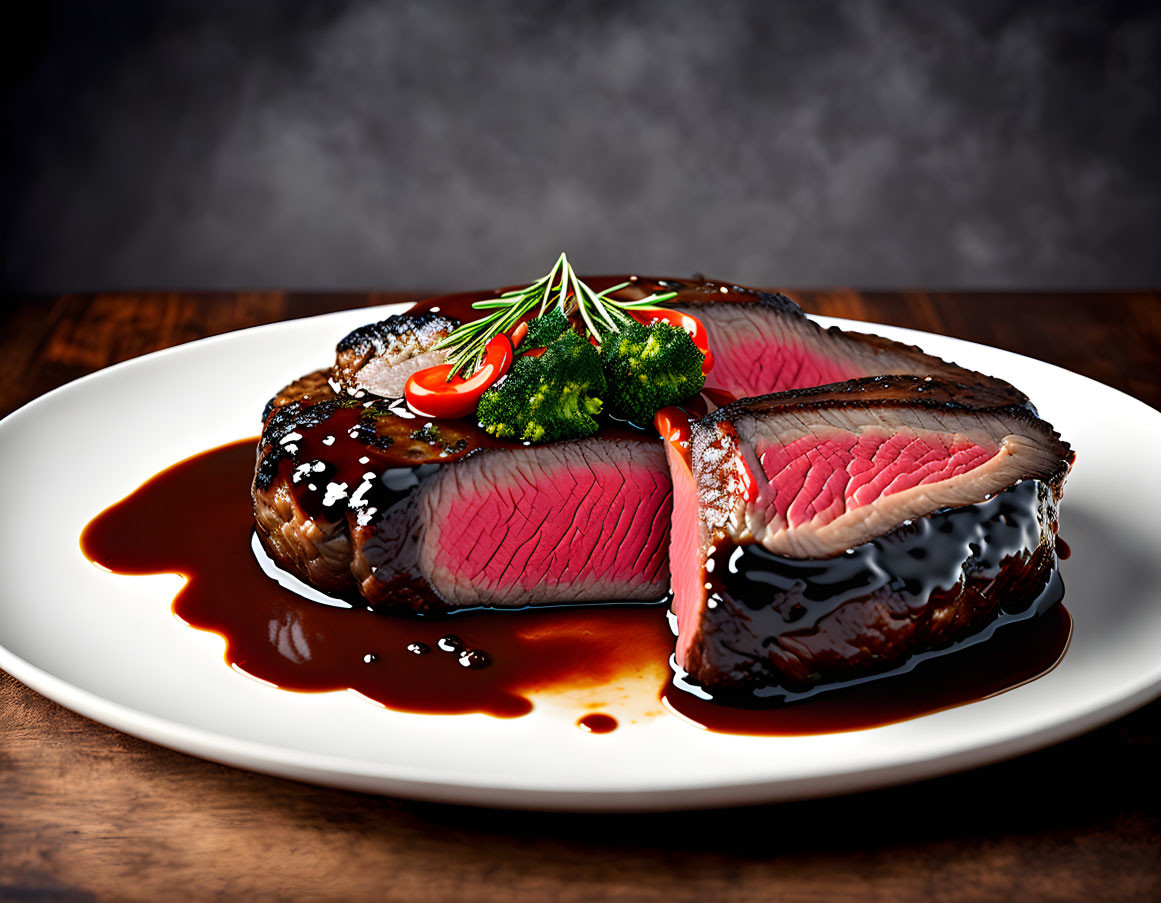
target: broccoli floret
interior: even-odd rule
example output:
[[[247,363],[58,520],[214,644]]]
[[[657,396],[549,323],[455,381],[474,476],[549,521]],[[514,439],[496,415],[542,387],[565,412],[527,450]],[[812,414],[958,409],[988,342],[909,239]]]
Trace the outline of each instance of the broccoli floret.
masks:
[[[527,332],[519,347],[525,350],[535,348],[546,347],[566,330],[570,328],[569,320],[559,307],[555,307],[540,317],[527,321]]]
[[[698,393],[706,381],[702,369],[704,357],[685,330],[665,323],[657,323],[647,326],[633,322],[622,326],[620,331],[607,337],[601,348],[601,360],[608,388],[605,398],[613,412],[639,425],[651,424],[656,412],[666,406],[681,403]]]
[[[544,442],[590,436],[598,430],[598,423],[594,418],[600,413],[606,386],[599,355],[594,347],[571,330],[566,330],[551,342],[540,357],[520,357],[513,364],[507,374],[482,395],[477,408],[478,421],[491,435],[531,442]]]

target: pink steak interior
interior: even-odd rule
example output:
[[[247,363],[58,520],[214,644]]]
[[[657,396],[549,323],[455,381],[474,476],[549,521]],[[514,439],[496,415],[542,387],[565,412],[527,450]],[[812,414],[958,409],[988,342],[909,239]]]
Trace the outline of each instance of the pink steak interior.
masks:
[[[558,467],[511,475],[506,484],[456,492],[440,516],[441,524],[437,566],[455,572],[457,581],[499,590],[561,584],[581,587],[610,580],[636,585],[654,583],[665,574],[672,494],[668,473],[636,465],[622,469],[608,463],[590,462],[583,468]]]
[[[819,525],[828,523],[847,511],[867,505],[878,499],[916,486],[942,481],[974,469],[995,455],[998,448],[987,448],[963,438],[950,439],[936,434],[918,435],[866,433],[833,436],[824,440],[810,435],[785,445],[775,443],[759,444],[758,456],[770,487],[763,495],[773,495],[772,507],[791,528],[813,520]]]
[[[715,352],[715,366],[706,380],[711,387],[724,389],[740,396],[755,396],[792,389],[812,387],[866,375],[852,364],[833,360],[811,352],[794,342],[780,343],[756,336],[752,339],[734,339],[711,335],[711,347],[717,348],[719,342],[726,342],[725,353]]]

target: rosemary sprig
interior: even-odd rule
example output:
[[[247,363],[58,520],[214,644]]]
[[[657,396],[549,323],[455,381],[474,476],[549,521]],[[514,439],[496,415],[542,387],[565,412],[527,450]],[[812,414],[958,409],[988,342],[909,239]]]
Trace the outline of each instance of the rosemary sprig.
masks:
[[[613,293],[626,287],[631,283],[625,282],[596,293],[580,279],[563,252],[548,273],[525,288],[511,290],[494,299],[486,299],[472,303],[474,309],[493,312],[477,320],[461,325],[436,345],[436,349],[448,349],[449,379],[455,374],[468,375],[480,366],[486,345],[497,335],[510,331],[527,315],[539,307],[536,316],[542,316],[552,307],[558,307],[566,316],[576,309],[588,333],[601,343],[603,334],[617,332],[632,319],[627,311],[655,306],[676,296],[675,292],[656,294],[634,301],[624,301],[610,297]]]

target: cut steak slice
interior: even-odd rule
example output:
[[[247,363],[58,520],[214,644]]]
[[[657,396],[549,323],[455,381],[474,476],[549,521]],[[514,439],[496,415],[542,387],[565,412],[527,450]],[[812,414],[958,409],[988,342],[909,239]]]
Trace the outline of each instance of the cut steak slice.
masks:
[[[718,690],[802,686],[900,665],[917,654],[963,639],[997,617],[1000,603],[1021,609],[1044,590],[1054,570],[1053,533],[1056,505],[1073,456],[1051,427],[1019,405],[996,406],[936,380],[891,375],[733,403],[689,425],[688,447],[667,442],[675,493],[671,554],[675,613],[678,624],[677,662],[696,682]],[[946,529],[954,538],[936,543]]]
[[[739,398],[817,386],[868,376],[903,374],[934,377],[959,388],[987,394],[998,404],[1027,404],[1027,396],[1005,381],[945,361],[918,348],[874,335],[846,331],[834,326],[825,329],[806,316],[798,304],[783,294],[708,280],[682,280],[636,277],[632,286],[619,293],[627,297],[640,297],[664,291],[675,291],[677,296],[663,305],[698,317],[704,323],[715,363],[706,381],[707,388],[720,390]],[[592,282],[603,288],[625,281],[620,277],[602,277]]]
[[[870,378],[735,402],[691,426],[691,452],[708,526],[737,542],[759,542],[772,552],[797,557],[826,558],[878,535],[904,521],[941,508],[976,503],[1024,478],[1059,483],[1067,472],[1070,452],[1050,426],[1020,406],[991,406],[938,381],[905,376]]]
[[[257,527],[265,548],[281,566],[327,592],[365,600],[364,604],[429,612],[474,606],[513,607],[550,603],[616,600],[660,600],[668,590],[667,544],[671,511],[671,487],[661,444],[637,434],[611,429],[590,439],[533,447],[498,442],[465,420],[429,425],[379,401],[367,405],[334,396],[309,403],[292,401],[274,410],[263,433],[253,488]]]
[[[409,498],[354,534],[361,593],[372,602],[389,603],[401,579],[411,586],[419,578],[446,607],[482,606],[508,608],[534,604],[663,599],[668,589],[667,547],[672,494],[661,445],[632,439],[590,439],[538,447],[482,451],[446,467],[420,483]]]

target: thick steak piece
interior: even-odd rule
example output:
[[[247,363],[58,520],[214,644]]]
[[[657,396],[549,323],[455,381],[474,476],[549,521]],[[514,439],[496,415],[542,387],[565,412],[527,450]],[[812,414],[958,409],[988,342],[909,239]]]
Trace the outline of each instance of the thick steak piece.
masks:
[[[403,607],[424,613],[473,606],[508,607],[567,602],[662,599],[668,588],[667,545],[671,508],[671,486],[661,443],[628,432],[610,430],[591,439],[530,447],[499,443],[465,420],[433,426],[407,415],[402,407],[317,395],[306,403],[292,399],[275,407],[263,433],[252,491],[258,532],[266,549],[280,565],[323,590],[380,607]]]
[[[995,620],[1003,608],[1024,611],[1045,592],[1055,568],[1054,533],[1057,501],[1074,456],[1050,426],[1019,404],[1001,405],[933,379],[892,375],[738,401],[690,424],[687,443],[667,442],[674,483],[674,517],[671,545],[675,615],[678,623],[677,663],[702,687],[721,692],[800,688],[904,665],[910,658],[963,640]]]

